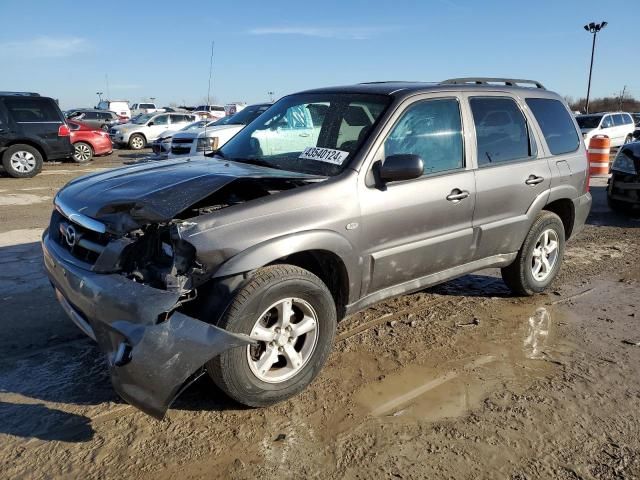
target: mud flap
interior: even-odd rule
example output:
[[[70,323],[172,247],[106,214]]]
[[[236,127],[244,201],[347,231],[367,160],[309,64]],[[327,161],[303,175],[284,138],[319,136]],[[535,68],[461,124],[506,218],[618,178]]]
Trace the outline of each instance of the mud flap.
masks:
[[[97,331],[97,341],[106,352],[113,386],[120,396],[129,403],[155,418],[162,419],[169,407],[178,395],[200,375],[195,375],[206,362],[225,351],[235,347],[246,346],[252,342],[249,337],[231,333],[175,311],[165,322],[154,325],[142,325],[124,321],[116,321],[109,325],[108,331]],[[114,335],[121,339],[116,349],[103,347],[113,345]]]

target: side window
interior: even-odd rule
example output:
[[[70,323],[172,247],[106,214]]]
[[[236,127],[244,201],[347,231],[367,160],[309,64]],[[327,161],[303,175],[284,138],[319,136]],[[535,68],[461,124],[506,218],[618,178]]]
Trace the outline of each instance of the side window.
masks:
[[[633,120],[630,114],[625,114],[623,115],[625,122],[625,124],[634,124]]]
[[[463,137],[459,103],[457,99],[438,99],[421,101],[409,107],[396,124],[385,141],[384,146],[384,158],[398,154],[412,154],[419,155],[424,163],[424,175],[463,168],[464,164],[463,151]]]
[[[98,119],[98,113],[94,112],[86,112],[84,116],[85,119],[88,120],[94,120]]]
[[[153,120],[154,125],[167,125],[169,122],[168,115],[160,115],[162,116],[155,117]]]
[[[309,129],[313,127],[311,116],[309,109],[304,106],[306,105],[296,105],[287,109],[284,115],[275,120],[276,122],[275,126],[280,129],[287,130]]]
[[[502,97],[472,97],[469,101],[473,116],[476,130],[478,163],[479,167],[521,160],[533,156],[534,148],[533,144],[530,140],[529,130],[524,116],[513,99]]]
[[[5,105],[15,121],[19,123],[57,122],[61,121],[57,112],[51,101],[44,99],[23,98],[18,97],[14,98],[9,98],[5,100]]]
[[[609,128],[614,126],[613,120],[611,115],[606,115],[603,119],[601,124],[601,128]]]
[[[171,115],[171,122],[172,124],[181,123],[185,122],[186,120],[184,115]]]
[[[538,98],[528,98],[526,101],[542,131],[550,151],[554,155],[558,155],[575,151],[579,148],[580,142],[578,134],[569,113],[563,104],[558,100]]]
[[[613,115],[614,125],[617,126],[622,126],[625,124],[625,120],[622,114],[615,114],[617,115]]]

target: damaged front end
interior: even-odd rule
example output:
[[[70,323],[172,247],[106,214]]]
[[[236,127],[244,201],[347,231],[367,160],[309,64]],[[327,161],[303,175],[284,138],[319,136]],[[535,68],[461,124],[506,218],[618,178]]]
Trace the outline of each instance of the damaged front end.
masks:
[[[75,323],[96,341],[106,355],[114,388],[129,403],[158,418],[162,418],[172,401],[202,371],[205,363],[226,350],[253,343],[248,336],[234,334],[196,318],[199,302],[207,301],[207,322],[214,322],[224,308],[230,288],[223,293],[198,296],[198,292],[210,288],[213,274],[233,249],[200,252],[186,239],[202,218],[210,222],[217,211],[320,180],[319,177],[212,160],[193,161],[186,160],[127,167],[91,175],[71,181],[56,196],[49,229],[43,235],[44,264],[61,304]]]
[[[106,358],[113,386],[120,396],[132,405],[161,420],[178,394],[204,372],[203,365],[212,358],[231,348],[248,345],[251,341],[248,337],[231,333],[181,312],[178,307],[196,297],[194,283],[204,272],[196,261],[195,248],[181,238],[182,224],[149,225],[120,237],[110,235],[107,231],[97,232],[81,225],[81,217],[75,215],[73,222],[59,211],[53,213],[51,226],[43,235],[44,265],[61,305],[70,317],[86,334],[95,339]]]

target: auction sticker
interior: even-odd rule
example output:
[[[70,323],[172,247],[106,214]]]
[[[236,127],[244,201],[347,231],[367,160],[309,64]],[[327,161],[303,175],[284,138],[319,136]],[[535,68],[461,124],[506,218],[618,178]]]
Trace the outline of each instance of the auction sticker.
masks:
[[[300,154],[299,158],[304,159],[316,160],[338,165],[342,165],[342,164],[349,154],[349,152],[347,152],[335,149],[315,147],[308,147]]]

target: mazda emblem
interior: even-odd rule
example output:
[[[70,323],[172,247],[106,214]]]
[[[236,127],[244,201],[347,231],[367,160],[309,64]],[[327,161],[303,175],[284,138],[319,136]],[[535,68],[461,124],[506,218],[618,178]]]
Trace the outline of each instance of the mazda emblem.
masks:
[[[73,248],[75,245],[77,240],[76,231],[74,227],[70,225],[68,225],[65,230],[65,240],[68,245],[68,246]]]

